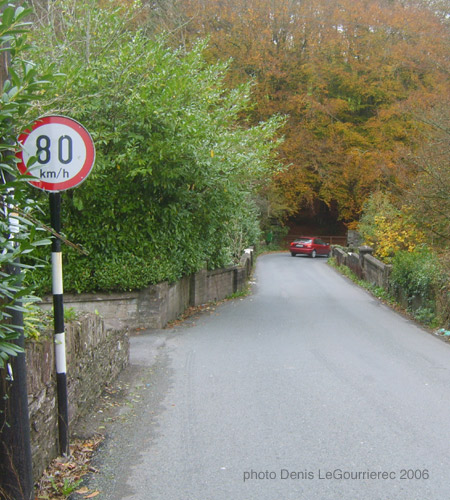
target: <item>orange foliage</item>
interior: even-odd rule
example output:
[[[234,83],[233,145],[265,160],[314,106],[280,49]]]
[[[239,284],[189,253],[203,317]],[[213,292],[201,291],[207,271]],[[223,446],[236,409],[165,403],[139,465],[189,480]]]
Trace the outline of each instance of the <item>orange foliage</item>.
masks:
[[[307,1],[283,0],[158,0],[148,12],[154,28],[159,25],[171,31],[174,45],[188,46],[198,37],[210,36],[208,58],[232,59],[229,80],[234,85],[251,78],[255,80],[254,94],[257,104],[250,117],[254,123],[275,113],[289,115],[284,132],[286,138],[280,150],[281,159],[290,167],[282,174],[277,175],[275,182],[282,190],[287,204],[297,210],[317,197],[328,204],[337,204],[342,219],[350,223],[359,217],[362,205],[372,191],[384,187],[403,187],[414,173],[400,168],[402,158],[414,149],[419,137],[420,125],[405,109],[405,104],[411,102],[424,107],[443,92],[449,92],[446,68],[449,42],[447,18],[432,10],[419,0],[403,2],[392,0],[311,0]]]

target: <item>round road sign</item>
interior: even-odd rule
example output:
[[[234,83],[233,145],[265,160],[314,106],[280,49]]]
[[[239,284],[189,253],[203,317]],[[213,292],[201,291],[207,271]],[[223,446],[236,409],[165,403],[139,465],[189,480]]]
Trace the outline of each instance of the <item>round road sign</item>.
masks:
[[[75,187],[85,180],[91,171],[95,158],[95,148],[91,137],[87,130],[78,122],[65,116],[49,116],[38,119],[31,128],[20,135],[18,140],[22,147],[21,151],[16,154],[19,159],[18,168],[21,173],[32,176],[38,179],[29,181],[33,186],[46,191],[54,192],[63,191]],[[32,156],[37,159],[28,169],[27,165]]]

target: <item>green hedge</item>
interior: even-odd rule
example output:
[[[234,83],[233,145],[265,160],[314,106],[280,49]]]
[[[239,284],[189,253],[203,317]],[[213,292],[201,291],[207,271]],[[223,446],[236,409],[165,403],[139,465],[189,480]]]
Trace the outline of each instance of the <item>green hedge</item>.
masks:
[[[259,215],[254,195],[279,167],[274,153],[278,143],[275,137],[284,120],[278,117],[251,126],[242,119],[251,107],[249,84],[230,90],[225,84],[227,63],[206,63],[203,54],[206,44],[202,40],[189,51],[173,50],[165,44],[164,39],[152,40],[126,20],[133,12],[110,9],[103,4],[87,1],[54,0],[54,17],[45,18],[35,29],[35,53],[43,67],[53,62],[65,76],[45,97],[38,111],[67,114],[84,124],[93,136],[96,147],[96,163],[90,177],[79,187],[63,195],[63,231],[69,240],[83,246],[90,254],[88,258],[65,252],[65,289],[69,291],[131,290],[164,280],[174,281],[207,265],[212,269],[228,265],[239,257],[242,249],[260,240]],[[41,271],[32,277],[42,290],[48,290],[48,278]],[[86,34],[94,24],[97,29],[89,34],[89,54],[86,54]]]

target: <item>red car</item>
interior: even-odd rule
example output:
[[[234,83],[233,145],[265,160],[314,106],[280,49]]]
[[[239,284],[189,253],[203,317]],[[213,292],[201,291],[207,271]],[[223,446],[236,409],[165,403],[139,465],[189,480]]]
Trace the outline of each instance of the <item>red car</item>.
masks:
[[[298,239],[297,239],[290,244],[290,251],[292,256],[294,257],[298,254],[303,255],[308,255],[314,258],[319,255],[329,256],[331,250],[330,248],[330,244],[326,243],[317,237],[303,237]]]

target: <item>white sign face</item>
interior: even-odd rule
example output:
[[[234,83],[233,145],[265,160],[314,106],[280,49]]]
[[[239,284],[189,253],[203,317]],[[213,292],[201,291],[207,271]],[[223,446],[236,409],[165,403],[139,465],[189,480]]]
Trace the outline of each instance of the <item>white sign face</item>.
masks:
[[[71,118],[60,116],[49,116],[37,120],[30,129],[19,136],[19,142],[22,146],[22,150],[17,155],[20,161],[18,165],[19,171],[23,174],[32,176],[40,180],[33,180],[29,183],[41,189],[54,192],[61,191],[75,187],[85,180],[92,168],[95,158],[95,149],[91,136],[83,126]],[[28,169],[27,165],[32,156],[37,159]]]

